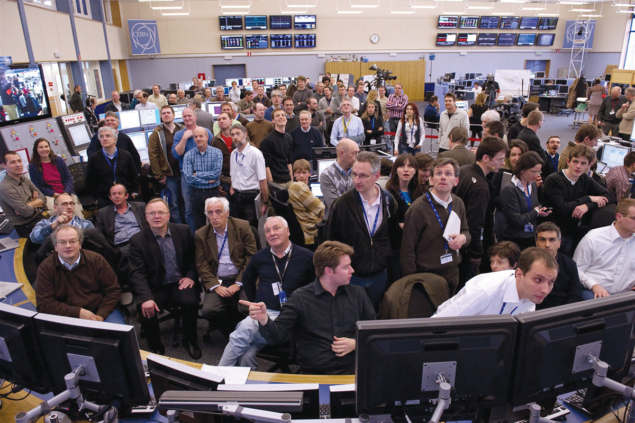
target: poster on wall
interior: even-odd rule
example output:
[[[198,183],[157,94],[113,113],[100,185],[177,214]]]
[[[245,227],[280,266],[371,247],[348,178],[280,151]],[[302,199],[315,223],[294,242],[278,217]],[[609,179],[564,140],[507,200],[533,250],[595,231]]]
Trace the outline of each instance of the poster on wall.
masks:
[[[135,20],[129,19],[128,22],[131,45],[133,55],[140,55],[159,54],[161,53],[156,20]]]
[[[572,20],[567,20],[565,28],[565,36],[563,42],[563,48],[572,48],[575,41],[576,45],[586,43],[586,48],[588,49],[593,47],[593,40],[596,24],[596,20],[582,20],[578,21]]]

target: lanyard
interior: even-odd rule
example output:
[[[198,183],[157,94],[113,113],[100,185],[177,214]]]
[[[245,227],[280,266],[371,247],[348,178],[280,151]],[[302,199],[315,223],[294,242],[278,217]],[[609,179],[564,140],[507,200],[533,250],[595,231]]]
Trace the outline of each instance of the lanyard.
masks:
[[[559,156],[557,152],[555,156],[556,157],[552,157],[549,153],[548,155],[553,164],[555,169],[559,168],[558,167]]]
[[[371,122],[371,129],[374,130],[375,122],[375,118],[373,115]]]
[[[113,170],[114,183],[115,182],[117,182],[116,172],[117,164],[118,149],[116,150],[114,158],[114,167],[110,160],[103,149],[102,148],[102,152],[106,160],[109,165]]]
[[[218,259],[220,265],[220,259],[228,237],[227,231],[225,231],[225,235],[218,254]]]
[[[527,203],[528,211],[529,213],[532,209],[531,204],[531,195],[528,191],[529,191],[529,186],[527,186],[526,191],[524,189],[523,191],[523,195],[525,196]]]
[[[400,192],[400,195],[401,197],[408,206],[410,206],[412,203],[410,199],[409,198],[409,193]]]
[[[348,125],[351,121],[352,119],[352,115],[347,123],[345,117],[342,117],[342,124],[344,133],[347,134],[347,131]]]
[[[275,268],[280,280],[281,285],[283,280],[283,279],[286,273],[288,265],[289,264],[293,248],[293,244],[291,244],[291,248],[288,255],[287,256],[287,260],[282,274],[281,275],[277,264],[276,256],[271,252]]]
[[[432,202],[431,198],[429,194],[430,193],[426,193],[426,196],[434,212],[441,227],[442,231],[445,231],[445,227],[441,220],[437,210]],[[444,246],[446,252],[446,254],[449,248],[447,240],[446,239]],[[452,204],[449,204],[448,214],[451,214],[452,210]]]
[[[619,102],[620,98],[616,99],[611,99],[612,107],[613,111],[614,110],[616,106]]]
[[[502,307],[499,313],[499,314],[503,314],[503,312],[505,308],[507,303],[505,302],[504,302]],[[516,310],[518,307],[518,306],[514,308],[510,313],[510,315],[514,315],[513,314]]]
[[[368,220],[366,211],[362,203],[362,207],[365,220],[370,233],[371,241],[372,243],[372,238],[374,235],[376,231],[379,213],[380,210],[377,211],[372,229],[371,231],[370,226],[370,224]],[[360,193],[360,199],[362,198]],[[380,207],[381,209],[381,205],[380,203]]]
[[[245,155],[237,151],[236,157],[235,157],[237,165],[242,167],[243,166],[242,162],[244,161]],[[238,157],[240,154],[241,158],[240,162],[238,161]]]

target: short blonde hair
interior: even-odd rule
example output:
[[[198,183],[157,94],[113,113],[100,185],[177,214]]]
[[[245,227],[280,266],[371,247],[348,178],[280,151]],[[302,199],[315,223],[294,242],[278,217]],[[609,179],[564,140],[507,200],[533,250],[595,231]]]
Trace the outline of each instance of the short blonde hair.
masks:
[[[311,166],[309,162],[305,159],[299,159],[294,162],[293,167],[293,172],[301,171],[305,170],[309,172],[311,172]]]

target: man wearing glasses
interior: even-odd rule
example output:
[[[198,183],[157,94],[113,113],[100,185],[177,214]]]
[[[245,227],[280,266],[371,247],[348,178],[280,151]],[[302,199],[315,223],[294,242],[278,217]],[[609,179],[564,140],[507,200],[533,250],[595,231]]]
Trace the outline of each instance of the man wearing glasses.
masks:
[[[195,244],[193,235],[188,225],[169,223],[170,214],[168,203],[156,197],[146,204],[145,215],[149,225],[131,238],[128,256],[130,272],[130,285],[138,306],[139,321],[144,329],[149,348],[153,353],[165,354],[165,348],[160,339],[160,332],[157,314],[166,307],[177,307],[182,317],[183,339],[183,346],[192,359],[197,360],[203,355],[197,344],[197,321],[200,286],[195,282],[198,278],[194,261],[195,253]]]
[[[40,220],[35,226],[29,237],[33,243],[42,244],[52,232],[62,225],[66,224],[83,229],[90,229],[94,228],[92,222],[74,214],[75,203],[70,194],[63,193],[54,198],[54,214],[48,219]]]

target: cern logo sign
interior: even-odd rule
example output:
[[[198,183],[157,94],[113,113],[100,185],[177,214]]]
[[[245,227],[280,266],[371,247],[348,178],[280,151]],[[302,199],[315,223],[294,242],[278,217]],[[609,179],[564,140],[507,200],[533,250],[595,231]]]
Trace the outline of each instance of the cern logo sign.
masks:
[[[153,20],[128,20],[129,29],[132,51],[132,55],[140,55],[157,54],[161,53],[158,36],[157,23]]]

